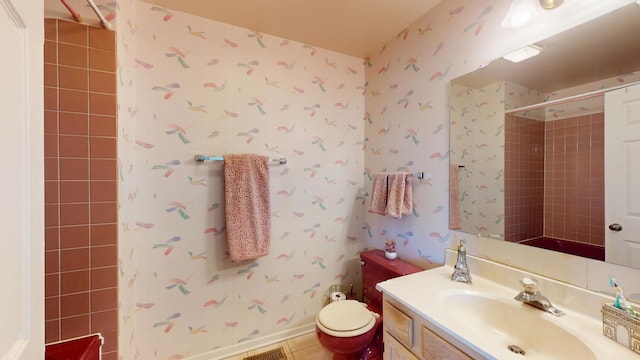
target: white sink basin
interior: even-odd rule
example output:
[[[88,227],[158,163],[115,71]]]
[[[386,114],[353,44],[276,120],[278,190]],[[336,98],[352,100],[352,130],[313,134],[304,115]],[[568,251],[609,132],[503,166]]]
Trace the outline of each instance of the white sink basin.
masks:
[[[595,360],[596,357],[586,344],[568,331],[553,322],[563,320],[541,310],[511,299],[496,298],[486,294],[470,291],[457,291],[441,296],[442,304],[450,315],[466,325],[479,335],[493,342],[498,342],[506,348],[510,347],[512,352],[525,351],[523,359],[570,359]]]
[[[599,311],[602,304],[613,300],[609,297],[548,279],[537,278],[544,281],[541,291],[564,315],[559,317],[513,299],[522,289],[518,281],[524,276],[531,276],[521,271],[483,259],[468,257],[473,274],[473,285],[451,281],[452,266],[444,266],[378,283],[376,288],[384,292],[386,298],[393,300],[415,313],[429,329],[475,359],[500,360],[540,360],[572,359],[601,360],[638,358],[631,350],[602,335],[602,320]],[[526,354],[518,354],[507,348],[513,345],[521,348]]]

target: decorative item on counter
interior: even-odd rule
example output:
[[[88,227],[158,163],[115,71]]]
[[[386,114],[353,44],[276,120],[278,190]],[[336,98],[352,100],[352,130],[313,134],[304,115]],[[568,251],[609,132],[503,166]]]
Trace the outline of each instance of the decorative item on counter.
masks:
[[[468,284],[472,283],[470,270],[467,265],[466,258],[466,253],[465,240],[461,238],[457,251],[457,259],[452,276],[452,281],[463,282]]]
[[[637,312],[633,309],[624,296],[622,289],[617,283],[615,278],[610,278],[609,283],[614,289],[616,293],[615,303],[604,304],[601,309],[603,320],[603,334],[607,337],[613,340],[635,352],[640,354],[640,317]]]
[[[635,352],[635,353],[640,354],[640,318],[631,315],[624,310],[616,308],[614,303],[603,304],[601,309],[603,325],[603,335]]]
[[[396,242],[393,240],[385,240],[385,257],[390,260],[393,260],[397,258],[396,248],[395,250]]]

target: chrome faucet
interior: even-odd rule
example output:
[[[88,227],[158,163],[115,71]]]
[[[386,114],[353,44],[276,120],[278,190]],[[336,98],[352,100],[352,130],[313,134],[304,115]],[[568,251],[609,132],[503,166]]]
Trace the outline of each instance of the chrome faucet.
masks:
[[[564,313],[553,306],[549,300],[539,292],[538,287],[538,283],[535,279],[528,277],[524,277],[520,280],[520,284],[524,287],[524,290],[514,297],[515,300],[531,305],[551,314],[558,316],[564,315]]]

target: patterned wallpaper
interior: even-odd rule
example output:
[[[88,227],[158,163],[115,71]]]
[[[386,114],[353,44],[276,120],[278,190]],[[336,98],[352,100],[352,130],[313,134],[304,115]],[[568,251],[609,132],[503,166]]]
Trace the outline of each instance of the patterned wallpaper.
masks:
[[[445,248],[453,245],[448,230],[449,80],[485,64],[490,59],[572,25],[575,18],[549,26],[541,24],[522,31],[502,30],[499,25],[509,1],[447,0],[389,41],[377,54],[363,60],[130,0],[118,1],[120,225],[120,350],[122,359],[174,359],[198,355],[215,348],[237,344],[309,324],[322,305],[322,294],[330,284],[357,282],[359,268],[356,263],[357,252],[366,247],[382,247],[386,239],[395,239],[400,257],[421,264],[443,262]],[[255,262],[234,265],[225,259],[222,202],[221,163],[195,164],[192,159],[194,154],[220,154],[247,151],[290,159],[286,166],[271,166],[273,213],[272,254]],[[425,171],[432,179],[414,182],[414,215],[397,220],[366,212],[371,173],[386,170]]]
[[[543,95],[539,92],[514,83],[500,81],[477,88],[471,88],[457,82],[451,85],[450,109],[451,163],[463,166],[460,170],[460,193],[461,231],[473,234],[482,234],[496,238],[505,239],[505,155],[505,109],[512,109],[543,101]],[[540,116],[538,111],[529,112],[529,117]]]
[[[469,88],[461,85],[452,85],[450,104],[451,120],[450,126],[451,144],[451,163],[463,166],[459,171],[461,231],[472,233],[504,237],[504,146],[505,142],[504,121],[504,110],[506,82],[498,82],[478,89]]]
[[[136,108],[136,91],[134,87],[135,65],[135,11],[134,0],[122,0],[118,2],[117,19],[121,19],[117,32],[117,62],[118,76],[117,80],[118,106],[118,178],[119,182],[118,195],[118,254],[119,280],[118,291],[119,313],[118,335],[119,343],[119,359],[125,360],[136,359],[142,359],[137,346],[137,338],[146,334],[143,328],[136,332],[136,312],[140,310],[137,304],[137,290],[134,286],[138,270],[137,264],[139,256],[136,247],[137,234],[131,224],[135,223],[136,199],[129,195],[135,193],[136,186],[135,181],[136,169],[134,165],[136,146],[134,141],[135,137],[136,118],[135,112],[131,110]]]
[[[127,133],[125,139],[133,148],[133,162],[120,168],[125,184],[135,169],[135,185],[127,187],[126,201],[134,206],[134,219],[122,223],[136,261],[122,273],[121,286],[134,293],[135,306],[123,311],[123,320],[135,322],[131,353],[140,358],[165,358],[197,354],[312,323],[323,303],[325,290],[334,284],[354,284],[360,275],[356,256],[365,246],[362,229],[357,224],[366,199],[363,187],[364,73],[360,59],[142,3],[134,3],[135,21],[128,24],[127,35],[135,48],[133,75],[135,103],[121,106],[121,116],[134,121],[135,133]],[[234,264],[227,259],[225,240],[223,163],[215,162],[195,163],[194,154],[221,155],[230,153],[253,153],[288,159],[287,165],[271,165],[272,234],[270,255],[256,260]]]

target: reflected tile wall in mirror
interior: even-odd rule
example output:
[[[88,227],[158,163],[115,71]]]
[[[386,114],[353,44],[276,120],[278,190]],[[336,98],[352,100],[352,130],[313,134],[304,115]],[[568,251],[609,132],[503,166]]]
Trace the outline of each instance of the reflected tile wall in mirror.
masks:
[[[604,113],[596,114],[546,122],[545,173],[545,180],[547,184],[545,196],[545,236],[600,246],[604,246]]]
[[[514,242],[541,237],[543,233],[544,193],[545,131],[545,122],[506,114],[505,121],[505,239]]]

